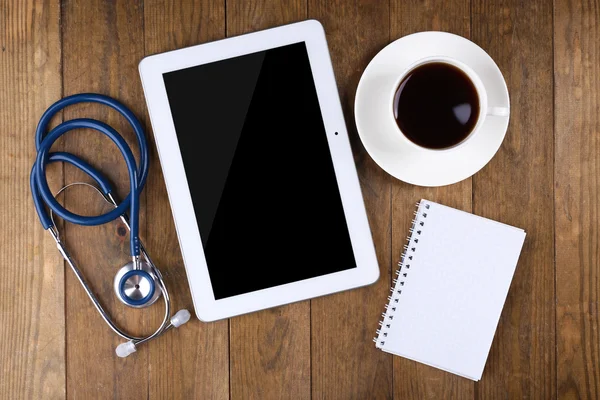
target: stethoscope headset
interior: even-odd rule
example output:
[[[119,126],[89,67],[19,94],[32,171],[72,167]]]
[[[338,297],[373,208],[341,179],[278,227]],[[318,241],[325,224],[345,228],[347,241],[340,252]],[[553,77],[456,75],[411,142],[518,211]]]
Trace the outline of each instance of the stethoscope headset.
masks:
[[[161,274],[144,248],[139,238],[139,196],[145,184],[149,168],[148,149],[142,126],[133,113],[118,101],[100,94],[86,93],[69,96],[58,101],[44,112],[37,126],[35,137],[37,156],[30,175],[30,183],[34,204],[41,223],[50,234],[56,243],[59,251],[74,273],[98,312],[112,330],[127,341],[117,346],[116,353],[119,357],[126,357],[136,351],[136,346],[149,341],[161,335],[170,329],[179,327],[190,319],[189,311],[182,309],[172,316],[169,294]],[[125,332],[116,325],[104,309],[86,282],[83,275],[68,252],[60,237],[59,232],[53,219],[53,213],[68,222],[80,225],[91,226],[104,224],[120,218],[130,231],[130,251],[132,260],[120,269],[114,279],[114,288],[116,296],[122,303],[135,308],[141,308],[149,306],[156,302],[161,295],[164,299],[165,311],[162,323],[152,334],[144,337],[136,337]],[[75,155],[67,152],[50,152],[50,148],[59,137],[73,129],[89,128],[108,136],[118,148],[126,162],[130,184],[130,193],[119,205],[114,197],[109,181],[88,163]],[[67,106],[83,102],[96,103],[108,106],[119,112],[133,128],[139,147],[139,167],[124,138],[114,129],[105,123],[93,119],[83,118],[65,121],[48,132],[48,125],[53,116]],[[61,192],[75,185],[91,186],[114,208],[106,213],[95,216],[81,216],[67,210],[55,199]],[[54,195],[50,191],[46,177],[46,165],[58,161],[69,163],[86,173],[98,186],[80,182],[68,184],[62,188]]]

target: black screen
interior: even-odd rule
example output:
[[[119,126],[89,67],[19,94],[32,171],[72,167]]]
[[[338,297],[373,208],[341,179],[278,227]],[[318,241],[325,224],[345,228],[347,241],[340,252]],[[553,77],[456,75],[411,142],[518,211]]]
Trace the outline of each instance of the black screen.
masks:
[[[219,299],[327,274],[356,267],[334,171],[305,43],[294,44],[163,74],[164,80],[215,297]]]

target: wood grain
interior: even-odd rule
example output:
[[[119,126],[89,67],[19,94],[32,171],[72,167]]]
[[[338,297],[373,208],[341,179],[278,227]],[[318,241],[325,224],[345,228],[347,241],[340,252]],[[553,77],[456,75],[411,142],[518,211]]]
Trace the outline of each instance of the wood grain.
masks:
[[[355,91],[362,72],[370,60],[389,41],[389,8],[386,2],[365,0],[352,3],[343,1],[311,0],[309,4],[309,17],[319,20],[324,26],[333,63],[347,126],[354,153],[380,267],[380,278],[375,285],[312,300],[311,305],[312,393],[313,399],[386,399],[392,397],[392,357],[376,349],[372,340],[390,288],[391,215],[390,188],[391,178],[379,169],[363,148],[356,131],[353,114]]]
[[[555,155],[556,277],[557,393],[560,398],[596,399],[600,397],[600,337],[598,304],[600,300],[599,212],[600,194],[600,61],[600,9],[596,1],[555,1],[554,24],[555,133],[556,137]]]
[[[515,0],[472,0],[472,39],[486,50],[496,61],[505,77],[511,97],[511,119],[507,135],[499,151],[490,163],[474,177],[474,210],[476,214],[522,228],[526,231],[527,236],[486,365],[482,380],[477,386],[477,397],[482,399],[527,398],[547,399],[555,396],[555,347],[553,181],[553,152],[552,29],[552,1],[546,0],[519,1]]]
[[[204,323],[193,317],[190,322],[149,345],[149,390],[150,398],[177,398],[222,399],[229,398],[229,334],[227,321]],[[144,4],[145,50],[148,55],[219,39],[225,36],[224,1],[204,0],[182,2],[174,0],[146,0]],[[170,291],[174,310],[185,307],[193,313],[193,305],[186,276],[155,144],[151,139],[151,163],[148,183],[146,187],[148,226],[147,243],[155,262],[161,270]],[[160,323],[161,314],[153,313],[152,327]]]
[[[91,0],[0,0],[0,309],[0,398],[171,398],[234,399],[499,398],[598,398],[600,394],[599,272],[600,104],[600,8],[597,1],[569,0],[395,0],[263,0],[250,2],[239,0],[137,0],[120,2]],[[28,179],[35,152],[32,133],[45,107],[65,95],[92,90],[119,98],[149,125],[136,64],[147,55],[308,18],[318,18],[324,24],[380,265],[382,278],[373,286],[210,324],[195,321],[153,342],[125,361],[114,357],[114,348],[121,341],[104,325],[46,233],[41,229],[30,198]],[[367,155],[356,133],[352,110],[357,81],[370,59],[390,41],[420,30],[446,30],[470,38],[491,54],[504,74],[511,94],[512,112],[508,134],[495,159],[471,179],[445,188],[426,189],[403,184],[384,173]],[[387,295],[392,269],[400,255],[415,203],[423,197],[526,229],[527,238],[481,382],[476,383],[376,350],[371,341]],[[91,229],[59,223],[70,250],[103,302],[119,323],[138,334],[148,332],[159,322],[160,306],[137,312],[120,305],[112,293],[112,276],[129,258],[128,235],[121,236],[118,222]],[[176,308],[193,308],[155,147],[150,140],[152,161],[142,209],[142,238],[164,274]],[[127,192],[126,168],[114,146],[99,134],[83,130],[68,134],[54,146],[82,156],[108,175],[122,198]],[[115,126],[133,146],[133,134],[121,117],[94,104],[66,110],[64,118],[92,116]],[[109,209],[84,188],[75,188],[61,199],[70,210],[90,215]],[[86,177],[68,166],[52,165],[47,173],[52,189]]]
[[[309,399],[311,386],[310,377],[310,301],[298,303],[230,319],[230,355],[231,399]],[[227,36],[232,36],[306,19],[306,0],[285,0],[278,2],[261,1],[228,0],[226,4]]]
[[[470,0],[437,0],[424,2],[415,0],[410,1],[392,1],[390,21],[391,40],[419,31],[438,30],[450,32],[470,38]],[[411,185],[395,180],[392,187],[392,219],[393,223],[392,242],[392,254],[394,263],[398,261],[403,250],[411,223],[416,204],[422,198],[430,200],[469,212],[472,212],[472,180],[470,178],[456,184],[438,188],[426,188]],[[448,398],[468,399],[474,397],[474,386],[471,381],[431,367],[400,357],[394,357],[394,398],[427,398],[431,399]]]
[[[143,42],[139,36],[143,28],[142,1],[121,2],[83,1],[65,1],[62,6],[64,95],[85,92],[99,92],[119,99],[137,115],[141,115],[144,108],[141,89],[137,76],[137,64],[144,54]],[[122,398],[148,397],[148,374],[144,372],[148,366],[148,349],[140,347],[135,356],[125,359],[115,358],[114,349],[122,341],[102,321],[72,273],[66,274],[67,356],[67,395],[72,398],[106,398],[118,393]],[[121,221],[97,227],[82,227],[66,223],[65,237],[74,258],[86,275],[91,286],[110,313],[121,326],[134,334],[141,334],[149,331],[146,311],[131,309],[119,303],[112,288],[113,277],[117,270],[130,260],[128,236]],[[128,176],[122,157],[108,138],[96,132],[84,130],[69,133],[64,139],[65,150],[83,157],[107,176],[117,190],[118,198],[123,199],[128,191]],[[99,119],[112,126],[127,139],[133,150],[137,147],[132,130],[123,118],[113,111],[95,104],[65,109],[65,120],[83,116]],[[75,188],[66,192],[65,205],[70,210],[88,215],[106,211],[110,208],[89,189]],[[80,171],[66,166],[65,171],[65,182],[88,180]],[[143,206],[140,236],[145,237]]]
[[[35,155],[34,134],[38,119],[48,105],[61,97],[60,7],[57,1],[0,1],[0,217],[0,315],[0,398],[60,398],[65,396],[65,320],[64,309],[63,262],[50,236],[42,229],[34,209],[29,188],[29,175]],[[62,185],[62,169],[59,164],[48,168],[48,180],[52,189]]]

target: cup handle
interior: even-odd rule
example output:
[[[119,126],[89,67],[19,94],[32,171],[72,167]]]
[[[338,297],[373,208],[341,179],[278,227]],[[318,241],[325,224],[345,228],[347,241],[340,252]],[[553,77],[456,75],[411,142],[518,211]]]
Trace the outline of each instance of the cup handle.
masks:
[[[488,107],[487,111],[487,115],[506,117],[509,115],[509,108],[503,107]]]

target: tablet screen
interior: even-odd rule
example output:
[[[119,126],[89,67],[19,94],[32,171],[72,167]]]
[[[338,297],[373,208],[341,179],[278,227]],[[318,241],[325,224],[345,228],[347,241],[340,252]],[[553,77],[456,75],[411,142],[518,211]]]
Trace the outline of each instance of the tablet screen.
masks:
[[[294,44],[167,73],[163,76],[215,298],[220,299],[350,269],[356,266],[305,43]]]

